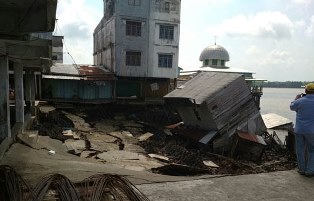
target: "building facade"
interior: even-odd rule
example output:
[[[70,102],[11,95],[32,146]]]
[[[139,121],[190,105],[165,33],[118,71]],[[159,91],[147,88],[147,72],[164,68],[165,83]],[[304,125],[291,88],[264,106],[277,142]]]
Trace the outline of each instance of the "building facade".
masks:
[[[172,79],[177,77],[178,73],[179,37],[180,23],[180,16],[181,0],[104,0],[104,15],[94,32],[94,65],[103,66],[119,77],[146,78],[161,78]]]
[[[52,39],[52,59],[54,63],[63,63],[63,41],[64,37],[62,36],[56,36],[54,35]]]

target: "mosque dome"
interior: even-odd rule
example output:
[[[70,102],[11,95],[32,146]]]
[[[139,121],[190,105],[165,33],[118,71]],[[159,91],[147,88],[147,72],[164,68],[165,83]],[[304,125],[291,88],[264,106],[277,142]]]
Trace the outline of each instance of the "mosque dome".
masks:
[[[215,44],[216,45],[211,45],[207,47],[201,52],[199,60],[203,62],[203,67],[208,66],[214,67],[225,68],[225,62],[229,61],[229,54],[227,50],[223,47]]]

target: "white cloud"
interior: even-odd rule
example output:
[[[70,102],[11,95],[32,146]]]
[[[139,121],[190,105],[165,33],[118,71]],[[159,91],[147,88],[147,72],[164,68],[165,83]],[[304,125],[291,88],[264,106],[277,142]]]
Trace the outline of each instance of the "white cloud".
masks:
[[[204,4],[210,5],[213,6],[224,6],[229,4],[233,2],[235,0],[193,0],[193,4],[199,3]]]
[[[303,4],[307,5],[313,2],[314,2],[314,0],[292,0],[293,3],[299,4]]]
[[[309,25],[308,26],[306,29],[306,34],[309,36],[314,38],[314,15],[312,16],[311,16]]]
[[[93,55],[92,57],[93,49],[93,33],[94,29],[102,18],[102,8],[95,8],[86,2],[89,0],[59,0],[57,12],[58,24],[61,30],[61,33],[57,28],[54,33],[57,35],[63,34],[67,49],[73,57],[76,63],[92,64],[93,60]],[[64,61],[66,63],[73,63],[71,58],[65,54]],[[102,5],[102,2],[99,3]],[[66,51],[66,48],[63,49]]]
[[[261,52],[260,48],[259,48],[256,46],[251,46],[247,48],[246,53],[246,54],[250,56],[255,55],[259,55]]]
[[[224,20],[219,26],[215,27],[211,27],[209,30],[211,34],[224,35],[235,37],[247,36],[256,37],[266,38],[285,39],[289,38],[293,35],[294,27],[293,22],[284,14],[280,12],[260,12],[253,16],[252,15],[246,16],[242,14],[236,16],[230,19]]]
[[[291,58],[289,53],[287,51],[281,50],[277,50],[275,49],[270,52],[263,61],[262,64],[268,65],[269,64],[292,64],[294,62]]]

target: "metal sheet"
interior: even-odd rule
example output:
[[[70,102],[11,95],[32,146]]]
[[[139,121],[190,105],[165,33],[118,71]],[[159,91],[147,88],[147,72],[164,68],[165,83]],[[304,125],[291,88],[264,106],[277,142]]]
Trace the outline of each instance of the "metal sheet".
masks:
[[[57,79],[64,80],[62,79],[67,80],[81,80],[84,78],[80,77],[73,76],[57,75],[42,75],[42,78],[47,79]]]
[[[209,142],[216,136],[217,132],[218,131],[211,131],[200,140],[198,141],[203,144],[207,144]]]
[[[288,124],[290,124],[294,123],[290,120],[277,114],[273,113],[268,113],[270,114],[266,114],[262,115],[262,117],[267,128],[270,129],[268,128],[273,128],[281,126]]]

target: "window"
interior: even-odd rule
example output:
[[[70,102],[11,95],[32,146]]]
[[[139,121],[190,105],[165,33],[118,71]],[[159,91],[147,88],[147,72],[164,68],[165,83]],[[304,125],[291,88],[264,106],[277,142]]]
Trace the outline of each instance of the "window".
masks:
[[[126,54],[126,65],[131,66],[141,66],[141,52],[133,51],[127,51]]]
[[[57,55],[52,55],[52,60],[56,60],[54,61],[58,60],[58,59]]]
[[[160,39],[168,39],[173,40],[174,36],[174,26],[168,25],[160,25],[160,29],[159,36]]]
[[[173,55],[165,54],[159,54],[158,57],[158,67],[167,68],[172,68]]]
[[[128,0],[128,5],[136,6],[140,6],[141,2],[141,0]]]
[[[221,60],[221,66],[225,66],[225,61],[223,60]]]
[[[170,2],[165,2],[165,12],[170,12]]]
[[[141,22],[131,21],[126,21],[126,35],[131,36],[141,36]]]
[[[209,65],[209,60],[207,58],[204,62],[204,65],[207,66]]]
[[[217,59],[213,59],[212,61],[212,65],[217,65],[218,62]]]

